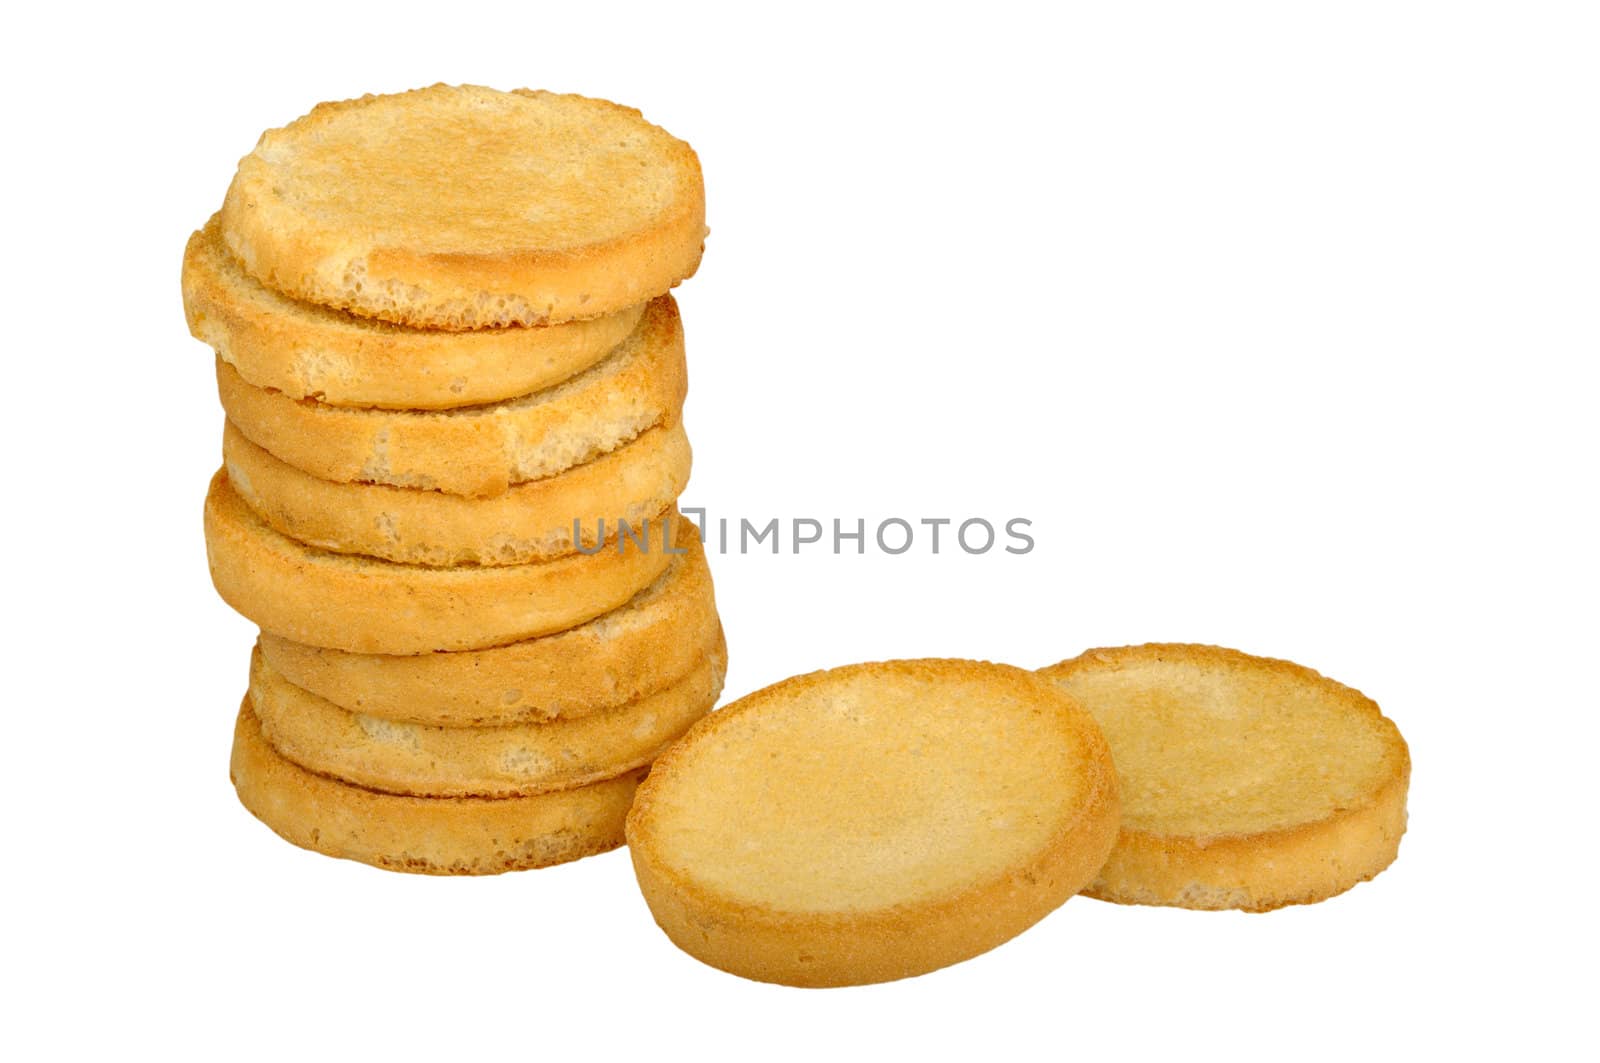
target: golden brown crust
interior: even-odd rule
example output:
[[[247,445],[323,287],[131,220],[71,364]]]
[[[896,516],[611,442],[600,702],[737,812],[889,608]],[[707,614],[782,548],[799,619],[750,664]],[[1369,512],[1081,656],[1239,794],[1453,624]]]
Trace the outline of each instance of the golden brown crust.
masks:
[[[674,558],[656,582],[620,608],[567,631],[484,650],[399,656],[361,654],[303,645],[263,631],[259,646],[269,662],[292,682],[348,710],[417,723],[447,726],[497,725],[577,718],[635,700],[678,681],[710,653],[720,634],[710,572],[692,522],[681,519],[675,540],[688,554]]]
[[[323,480],[385,484],[474,496],[502,495],[512,484],[552,476],[614,450],[653,426],[678,419],[688,387],[682,331],[675,303],[668,297],[652,302],[634,333],[605,359],[579,375],[544,391],[492,404],[449,410],[415,411],[336,407],[252,386],[220,358],[216,362],[219,397],[229,420],[250,440],[287,463]]]
[[[1120,903],[1164,905],[1198,909],[1264,911],[1323,900],[1375,876],[1394,860],[1405,828],[1410,756],[1401,734],[1369,698],[1304,666],[1218,647],[1186,644],[1150,644],[1095,650],[1040,670],[1103,721],[1124,781],[1125,818],[1116,848],[1086,895]],[[1163,826],[1162,815],[1177,823],[1170,809],[1159,810],[1140,794],[1151,788],[1150,765],[1125,724],[1113,726],[1107,713],[1119,709],[1087,689],[1087,678],[1153,666],[1167,668],[1168,698],[1197,698],[1189,689],[1216,690],[1215,676],[1244,676],[1269,698],[1341,716],[1342,728],[1363,741],[1333,733],[1328,723],[1318,721],[1304,748],[1278,748],[1269,758],[1243,747],[1232,754],[1250,780],[1235,792],[1259,794],[1270,788],[1274,774],[1289,774],[1300,780],[1361,779],[1357,791],[1315,803],[1279,799],[1275,822],[1240,830],[1228,821],[1240,812],[1214,794],[1193,792],[1204,781],[1189,772],[1161,770],[1159,783],[1163,805],[1182,805],[1191,792],[1181,828]],[[1200,750],[1192,733],[1155,745],[1173,744],[1215,766],[1228,750]],[[1138,729],[1161,727],[1159,713],[1145,711],[1128,715]],[[1258,729],[1250,746],[1266,739]]]
[[[306,544],[334,552],[360,554],[400,563],[434,565],[502,565],[538,562],[575,551],[575,541],[587,550],[616,537],[623,521],[631,528],[660,517],[681,493],[690,473],[691,451],[681,423],[654,427],[615,450],[554,476],[514,485],[502,495],[485,499],[376,484],[340,483],[316,478],[270,455],[228,423],[224,431],[223,461],[236,492],[271,528]]]
[[[224,601],[266,630],[298,642],[364,653],[410,654],[441,650],[479,649],[564,630],[618,607],[655,579],[671,559],[660,547],[665,524],[652,525],[647,550],[626,542],[592,555],[576,554],[537,564],[491,567],[435,567],[407,565],[321,551],[290,539],[269,528],[241,501],[220,469],[212,481],[205,504],[205,535],[213,583]],[[667,519],[676,527],[676,512]]]
[[[511,325],[538,325],[602,316],[660,295],[696,270],[707,234],[701,169],[693,150],[629,109],[601,100],[524,90],[506,93],[478,87],[438,85],[411,92],[324,104],[282,129],[269,130],[240,165],[221,210],[224,240],[246,269],[263,283],[300,299],[413,326],[456,330]]]
[[[491,727],[435,727],[352,713],[295,686],[265,663],[258,651],[252,655],[250,701],[268,741],[286,757],[314,772],[382,792],[420,796],[469,796],[510,797],[568,789],[607,779],[645,765],[715,704],[726,671],[726,649],[720,638],[708,656],[678,682],[629,704],[573,720]]]
[[[491,329],[460,333],[408,328],[289,299],[247,275],[222,244],[217,217],[191,236],[184,255],[182,282],[185,309],[191,334],[208,344],[252,386],[276,390],[293,399],[310,398],[330,405],[400,409],[440,409],[496,402],[550,387],[596,364],[632,334],[646,306],[642,303],[599,318],[557,326]]]
[[[379,793],[310,772],[280,755],[265,739],[247,698],[238,715],[229,773],[243,806],[275,832],[299,847],[396,871],[443,875],[491,874],[553,865],[617,848],[623,841],[623,822],[643,769],[585,787],[548,794],[508,798],[426,798]]]
[[[1205,910],[1238,909],[1257,913],[1328,899],[1376,876],[1394,861],[1405,827],[1409,767],[1361,806],[1333,817],[1263,835],[1223,837],[1205,841],[1124,830],[1106,864],[1084,895],[1117,903],[1173,906]]]
[[[931,660],[870,663],[795,677],[748,696],[699,722],[658,760],[629,814],[627,833],[636,874],[654,917],[674,942],[706,963],[745,977],[802,986],[861,984],[920,974],[991,949],[1035,923],[1090,882],[1118,833],[1118,796],[1109,751],[1093,720],[1066,697],[1022,670],[980,662]],[[838,892],[815,893],[815,883],[838,879]],[[815,744],[821,734],[842,738],[842,744]]]

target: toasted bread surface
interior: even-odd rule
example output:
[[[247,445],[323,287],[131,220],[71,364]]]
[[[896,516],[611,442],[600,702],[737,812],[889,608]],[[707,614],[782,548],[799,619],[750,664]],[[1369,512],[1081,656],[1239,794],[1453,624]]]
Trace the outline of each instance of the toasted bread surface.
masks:
[[[503,494],[490,498],[473,498],[436,491],[322,480],[280,460],[251,442],[229,422],[224,429],[223,458],[232,486],[253,511],[275,530],[307,544],[335,552],[360,554],[403,563],[434,565],[500,565],[533,563],[615,540],[624,524],[631,529],[658,518],[671,507],[688,481],[692,453],[681,422],[654,427],[615,450],[553,476],[513,485]]]
[[[442,726],[500,725],[578,718],[636,700],[677,682],[711,654],[720,637],[711,576],[692,521],[680,520],[675,540],[688,553],[674,557],[656,581],[622,606],[577,627],[546,636],[481,650],[396,656],[353,653],[305,645],[263,631],[259,643],[266,660],[292,682],[352,712]]]
[[[553,793],[507,798],[402,796],[377,792],[311,772],[282,756],[265,738],[247,697],[237,719],[229,773],[243,806],[283,838],[300,847],[397,871],[443,875],[490,874],[552,865],[614,849],[623,842],[623,822],[643,769],[590,785]]]
[[[224,240],[249,272],[265,284],[297,298],[403,324],[443,329],[538,325],[602,316],[660,295],[697,269],[707,231],[699,161],[690,147],[642,119],[638,111],[601,100],[535,91],[437,85],[415,91],[322,104],[288,126],[268,131],[240,164],[221,212]]]
[[[1120,840],[1088,894],[1123,903],[1260,911],[1325,899],[1374,876],[1394,860],[1403,831],[1410,765],[1408,748],[1393,723],[1365,696],[1299,665],[1206,645],[1155,644],[1094,650],[1040,671],[1095,715],[1111,744],[1122,786],[1124,812]]]
[[[678,419],[687,389],[682,329],[671,297],[652,302],[634,333],[605,359],[576,376],[540,392],[486,405],[429,411],[363,409],[337,407],[252,386],[219,357],[216,364],[219,396],[228,418],[247,438],[282,460],[318,478],[342,482],[377,483],[473,496],[504,494],[511,484],[552,476],[614,450],[653,426]]]
[[[403,327],[288,298],[248,276],[222,243],[217,218],[192,235],[185,252],[182,277],[184,305],[191,334],[208,344],[251,385],[333,405],[403,409],[439,409],[496,402],[553,386],[600,361],[634,331],[646,305],[642,303],[606,316],[559,326],[491,329],[457,333]]]
[[[628,837],[640,886],[658,923],[678,946],[713,966],[751,978],[805,986],[856,984],[917,975],[986,951],[1027,928],[1089,883],[1116,838],[1119,804],[1109,751],[1093,719],[1060,693],[1023,670],[978,662],[930,660],[857,665],[800,676],[757,692],[703,719],[661,757],[628,818]]]
[[[234,492],[223,469],[211,481],[204,509],[205,536],[213,583],[225,602],[263,628],[293,641],[365,653],[411,654],[440,650],[479,649],[551,633],[581,624],[621,605],[653,581],[671,560],[663,545],[667,528],[678,525],[675,511],[650,527],[644,547],[625,540],[592,554],[575,553],[549,561],[525,565],[436,567],[402,564],[317,550],[280,534],[262,522]]]
[[[564,790],[607,779],[648,764],[658,752],[714,706],[726,671],[726,647],[719,638],[710,655],[676,683],[632,703],[575,719],[491,727],[437,727],[349,712],[290,683],[256,652],[252,656],[249,699],[267,740],[287,758],[315,772],[378,791],[419,796],[515,796]]]

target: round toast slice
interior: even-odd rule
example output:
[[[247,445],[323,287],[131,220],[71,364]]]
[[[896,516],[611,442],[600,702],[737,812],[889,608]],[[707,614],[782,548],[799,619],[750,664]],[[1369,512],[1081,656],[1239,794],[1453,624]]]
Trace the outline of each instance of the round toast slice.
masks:
[[[629,704],[573,720],[491,727],[436,727],[349,712],[288,682],[256,652],[252,654],[249,699],[267,740],[285,757],[314,772],[382,792],[419,796],[467,796],[510,797],[564,790],[611,778],[645,765],[715,705],[726,670],[726,649],[720,638],[710,654],[678,682]]]
[[[1118,843],[1087,895],[1119,903],[1259,911],[1324,900],[1376,875],[1394,860],[1405,825],[1410,766],[1408,749],[1396,726],[1363,694],[1299,665],[1208,645],[1154,644],[1094,650],[1041,671],[1097,718],[1111,745],[1122,786],[1123,822]]]
[[[333,405],[401,409],[439,409],[496,402],[553,386],[600,361],[633,332],[646,306],[642,303],[599,318],[557,326],[493,329],[454,333],[403,327],[287,298],[249,276],[223,245],[217,218],[191,236],[183,259],[182,290],[190,333],[209,345],[251,385]]]
[[[400,656],[356,653],[307,645],[263,631],[258,644],[267,661],[292,683],[350,711],[422,724],[456,727],[492,726],[579,718],[625,704],[674,684],[710,654],[721,636],[710,572],[693,522],[681,520],[674,541],[688,553],[674,557],[655,582],[619,608],[572,629],[488,649]]]
[[[334,406],[253,386],[220,357],[216,363],[219,397],[228,418],[244,436],[278,458],[318,478],[340,482],[375,483],[483,497],[502,494],[513,484],[552,476],[618,448],[655,425],[677,421],[688,389],[683,334],[675,302],[668,296],[649,304],[635,332],[602,361],[566,381],[532,394],[485,405],[430,411],[368,409]]]
[[[673,505],[688,481],[693,456],[681,422],[651,428],[619,448],[554,476],[513,485],[503,495],[479,498],[377,484],[343,483],[313,477],[258,447],[228,421],[224,428],[223,459],[233,488],[258,516],[279,532],[312,546],[340,553],[355,553],[402,563],[434,565],[505,565],[538,562],[615,540],[624,523],[631,529],[657,518]]]
[[[323,551],[281,535],[259,519],[231,488],[224,469],[212,479],[203,511],[206,546],[214,586],[226,603],[264,629],[295,641],[365,653],[411,654],[440,650],[480,649],[543,635],[579,625],[621,605],[651,583],[671,561],[664,540],[679,521],[675,510],[644,531],[639,542],[624,539],[593,554],[576,553],[534,564],[489,567],[408,565]]]
[[[622,845],[624,819],[645,768],[583,787],[551,793],[509,798],[456,797],[448,798],[409,797],[377,792],[308,771],[279,754],[265,738],[247,697],[237,718],[229,773],[243,807],[284,839],[303,848],[396,871],[440,875],[481,875],[548,866],[607,851]]]
[[[256,279],[293,297],[407,325],[450,330],[541,325],[604,316],[663,294],[697,269],[707,231],[701,170],[693,149],[642,118],[638,111],[601,100],[536,91],[437,85],[414,91],[322,104],[290,125],[267,132],[240,163],[221,210],[223,235],[229,248]]]
[[[800,676],[756,692],[703,719],[657,761],[628,818],[627,835],[639,884],[657,922],[678,946],[710,965],[749,978],[800,986],[832,986],[886,981],[927,972],[992,949],[1032,925],[1092,881],[1117,836],[1118,793],[1109,750],[1092,718],[1051,685],[1018,668],[972,661],[916,660],[856,665]]]

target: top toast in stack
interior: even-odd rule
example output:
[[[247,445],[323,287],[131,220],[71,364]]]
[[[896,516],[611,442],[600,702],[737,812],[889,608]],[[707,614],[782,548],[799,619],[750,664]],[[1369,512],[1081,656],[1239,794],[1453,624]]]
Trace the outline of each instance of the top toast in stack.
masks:
[[[475,86],[436,86],[409,92],[322,104],[286,127],[266,132],[251,154],[242,159],[221,211],[222,239],[252,277],[290,296],[405,325],[450,330],[553,324],[613,314],[661,295],[697,268],[705,237],[703,184],[693,149],[628,109],[602,100],[525,90],[502,92]]]

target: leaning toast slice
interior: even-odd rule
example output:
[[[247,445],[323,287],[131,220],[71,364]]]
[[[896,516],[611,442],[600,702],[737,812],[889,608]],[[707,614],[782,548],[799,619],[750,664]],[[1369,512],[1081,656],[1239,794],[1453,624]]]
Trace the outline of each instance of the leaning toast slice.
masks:
[[[677,945],[708,964],[753,979],[803,986],[830,986],[885,981],[930,971],[994,948],[1038,921],[1090,882],[1117,835],[1117,790],[1108,748],[1092,718],[1049,684],[1018,668],[972,661],[924,660],[855,665],[796,677],[755,693],[700,721],[657,761],[627,820],[627,837],[639,883],[655,919]]]

